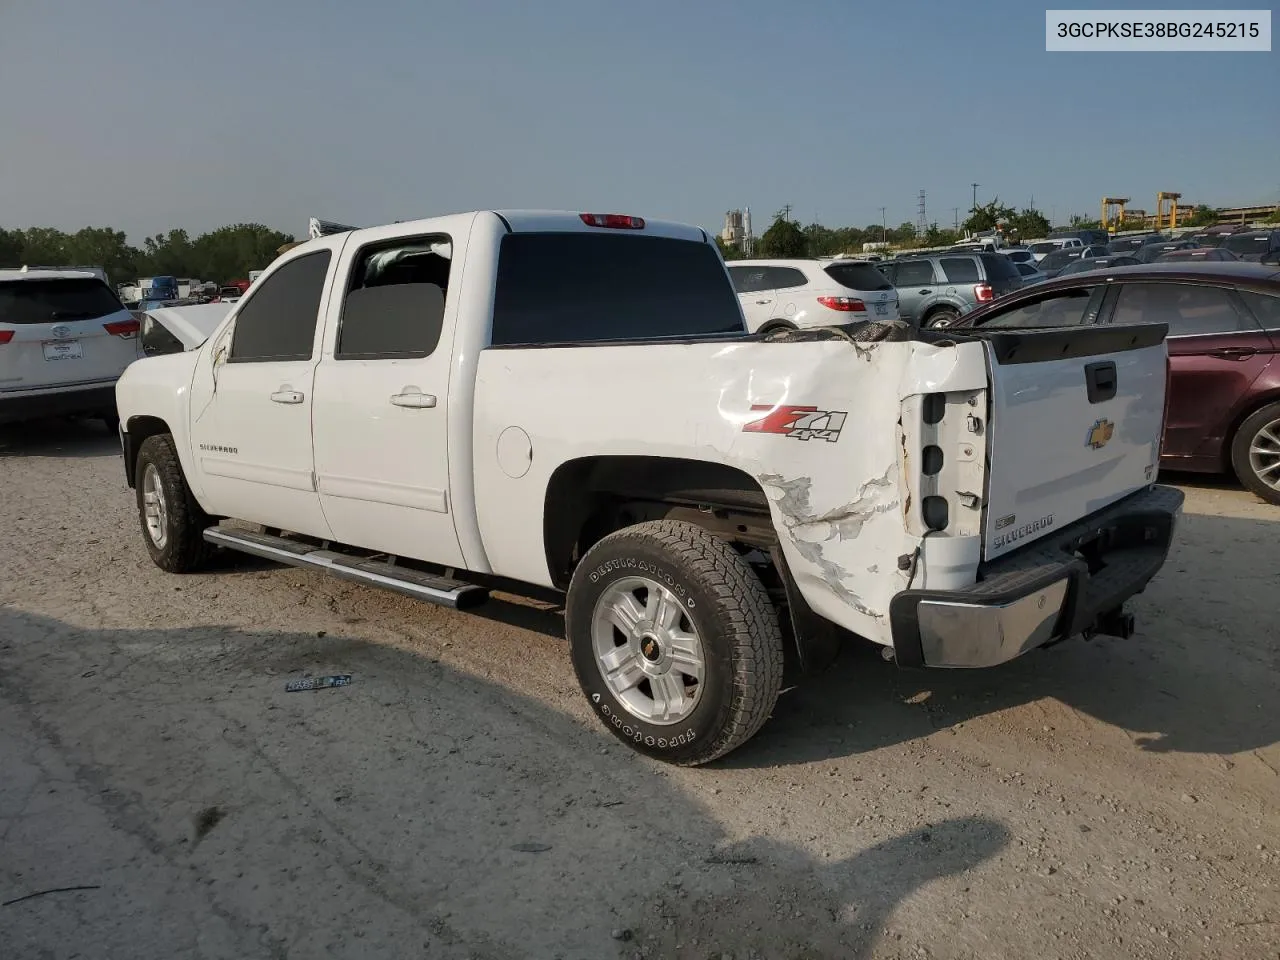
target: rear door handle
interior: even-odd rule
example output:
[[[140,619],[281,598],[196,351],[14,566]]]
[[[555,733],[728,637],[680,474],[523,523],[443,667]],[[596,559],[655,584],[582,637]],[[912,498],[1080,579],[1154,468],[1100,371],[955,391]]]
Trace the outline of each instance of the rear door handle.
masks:
[[[299,404],[303,402],[304,398],[304,393],[283,387],[269,396],[273,402],[285,404]]]
[[[1117,392],[1118,382],[1116,364],[1112,361],[1102,361],[1086,365],[1084,369],[1089,403],[1094,404],[1104,402],[1115,397]]]
[[[919,291],[917,292],[921,295],[926,295],[930,293],[930,290],[927,288]]]
[[[419,409],[424,408],[434,408],[437,403],[437,396],[422,393],[420,389],[415,387],[404,387],[400,393],[390,396],[391,404],[402,407]]]
[[[766,300],[759,300],[754,302],[758,305],[766,305],[772,302],[771,300],[764,299]]]
[[[1211,350],[1209,351],[1210,355],[1219,358],[1234,360],[1242,360],[1256,355],[1259,351],[1255,348],[1249,347],[1228,347]]]

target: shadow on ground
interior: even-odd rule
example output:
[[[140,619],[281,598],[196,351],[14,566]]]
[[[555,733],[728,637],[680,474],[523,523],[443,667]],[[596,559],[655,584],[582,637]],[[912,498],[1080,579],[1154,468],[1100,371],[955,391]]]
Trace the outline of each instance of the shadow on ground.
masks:
[[[1136,745],[1143,750],[1231,754],[1280,743],[1280,634],[1274,629],[1276,560],[1280,558],[1280,510],[1275,521],[1188,514],[1180,522],[1177,548],[1147,592],[1133,601],[1140,632],[1129,640],[1077,638],[995,668],[975,671],[908,671],[883,661],[874,645],[851,642],[830,672],[798,681],[780,700],[771,720],[754,740],[720,762],[729,767],[770,767],[856,754],[924,736],[959,723],[1047,697],[1130,732]],[[556,611],[496,600],[475,612],[497,623],[563,637],[563,617]],[[1259,548],[1272,559],[1261,566],[1256,558]]]
[[[85,458],[122,455],[118,434],[108,430],[100,420],[56,418],[4,424],[0,424],[0,458],[27,457]]]
[[[214,625],[180,629],[91,630],[0,607],[0,708],[22,719],[23,731],[5,731],[30,749],[12,769],[41,769],[30,784],[0,787],[0,830],[7,837],[0,900],[74,879],[101,889],[72,896],[39,898],[6,908],[7,939],[21,955],[172,956],[191,952],[190,931],[225,926],[225,955],[202,941],[201,956],[409,956],[498,958],[655,955],[703,959],[713,950],[787,958],[858,958],[875,954],[889,916],[924,885],[955,883],[954,902],[963,907],[968,887],[956,877],[999,855],[1010,838],[1001,823],[970,817],[948,820],[911,834],[871,841],[842,862],[812,860],[805,850],[749,840],[730,847],[719,824],[696,802],[604,734],[534,701],[413,652],[345,636],[240,631]],[[112,826],[140,841],[149,859],[106,863],[94,843],[60,844],[53,822],[32,814],[34,800],[70,787],[53,769],[73,770],[72,783]],[[350,673],[352,685],[314,692],[286,693],[288,678]],[[137,891],[168,869],[182,879],[154,901]],[[934,925],[918,934],[936,950],[957,934]]]

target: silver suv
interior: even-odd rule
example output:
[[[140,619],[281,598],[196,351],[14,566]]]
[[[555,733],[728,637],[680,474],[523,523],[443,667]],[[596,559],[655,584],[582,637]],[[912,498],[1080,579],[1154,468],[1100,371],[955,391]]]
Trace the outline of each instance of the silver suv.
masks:
[[[997,253],[948,253],[915,257],[901,257],[875,265],[898,290],[900,317],[919,326],[945,327],[979,304],[988,302],[1022,286],[1022,278],[1015,265],[1004,255]]]

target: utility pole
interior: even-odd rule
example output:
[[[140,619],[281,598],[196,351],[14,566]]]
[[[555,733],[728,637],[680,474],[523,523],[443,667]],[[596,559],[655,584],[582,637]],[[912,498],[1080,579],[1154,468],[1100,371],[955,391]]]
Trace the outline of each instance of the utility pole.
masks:
[[[954,228],[957,233],[959,232],[959,228],[960,226],[958,216],[959,208],[953,208],[954,224]]]
[[[783,212],[783,217],[785,221],[790,221],[790,217],[792,206],[788,203],[784,205]]]
[[[926,192],[923,188],[919,191],[918,200],[918,208],[917,231],[918,236],[923,237],[927,230],[926,199]]]
[[[880,209],[882,216],[882,242],[887,242],[887,231],[886,208],[882,206]]]
[[[973,200],[972,205],[971,212],[977,212],[976,196],[977,188],[981,185],[975,182],[971,184],[973,191]]]

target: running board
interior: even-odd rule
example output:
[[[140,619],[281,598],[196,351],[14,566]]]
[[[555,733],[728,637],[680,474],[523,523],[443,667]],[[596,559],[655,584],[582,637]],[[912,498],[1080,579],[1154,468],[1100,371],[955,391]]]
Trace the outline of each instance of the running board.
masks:
[[[390,590],[407,596],[460,610],[470,609],[486,602],[490,594],[486,588],[380,560],[360,557],[325,549],[300,541],[242,530],[213,527],[204,530],[204,539],[214,545],[297,567],[319,569],[341,578]]]

